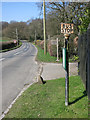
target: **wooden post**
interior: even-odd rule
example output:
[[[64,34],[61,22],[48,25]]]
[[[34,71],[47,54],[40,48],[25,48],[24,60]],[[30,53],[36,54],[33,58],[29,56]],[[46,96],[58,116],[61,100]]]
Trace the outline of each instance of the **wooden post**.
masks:
[[[43,24],[44,36],[44,56],[46,53],[46,23],[45,10],[45,0],[43,2]]]
[[[16,27],[16,34],[17,44],[18,46],[18,32]]]
[[[59,61],[58,56],[58,37],[57,40],[57,61],[56,59],[57,63]]]
[[[35,45],[36,43],[36,29],[35,31]]]

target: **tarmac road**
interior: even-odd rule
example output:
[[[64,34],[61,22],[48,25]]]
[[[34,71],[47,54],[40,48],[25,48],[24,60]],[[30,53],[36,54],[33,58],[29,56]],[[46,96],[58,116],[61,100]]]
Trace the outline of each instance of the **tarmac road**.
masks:
[[[38,68],[38,66],[35,62],[35,57],[37,53],[37,50],[31,43],[23,42],[22,46],[19,48],[18,49],[3,53],[2,54],[2,58],[0,58],[0,62],[2,62],[2,112],[4,112],[7,108],[20,92],[23,88],[25,85],[33,83],[35,79],[34,79],[36,76]]]

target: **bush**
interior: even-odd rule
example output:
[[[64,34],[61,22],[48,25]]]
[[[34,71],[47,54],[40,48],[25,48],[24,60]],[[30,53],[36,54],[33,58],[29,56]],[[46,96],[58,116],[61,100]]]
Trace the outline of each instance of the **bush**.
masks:
[[[77,56],[74,55],[72,59],[72,61],[77,62],[75,61],[79,62],[80,60],[79,61],[79,56],[75,55]]]
[[[14,47],[17,46],[17,42],[15,43],[14,44],[14,40],[10,40],[12,41],[0,42],[0,50],[9,49]]]
[[[40,42],[40,46],[43,50],[44,49],[44,40]]]
[[[48,44],[48,48],[47,46],[48,50],[48,51],[51,56],[55,56],[56,58],[57,53],[57,49],[56,45],[51,45],[50,41]]]
[[[55,40],[53,41],[56,42],[56,38],[58,37],[59,39],[59,55],[61,59],[62,55],[62,49],[61,49],[63,46],[63,39],[60,39],[64,36],[61,35],[56,36],[52,37],[51,40],[47,40],[47,51],[49,52],[50,56],[55,56],[56,58],[57,54],[57,45],[56,44],[52,44],[52,40]],[[36,42],[36,46],[37,44],[40,48],[44,49],[44,40],[37,40]]]
[[[40,48],[40,44],[41,40],[36,40],[35,44],[39,46]]]
[[[62,48],[64,45],[64,38],[63,34],[59,34],[61,35],[57,35],[52,37],[48,40],[47,41],[47,51],[49,52],[50,56],[55,56],[56,58],[57,54],[57,47],[54,43],[53,45],[52,42],[53,40],[55,42],[58,37],[59,41],[58,46],[59,44],[58,48],[58,52],[60,53],[58,53],[60,58],[62,58]],[[76,38],[75,34],[71,35],[68,42],[69,44],[69,52],[68,53],[70,58],[74,57],[73,56],[78,54],[78,52],[77,45],[75,44],[73,39]],[[44,49],[44,40],[37,40],[36,43],[40,48]]]

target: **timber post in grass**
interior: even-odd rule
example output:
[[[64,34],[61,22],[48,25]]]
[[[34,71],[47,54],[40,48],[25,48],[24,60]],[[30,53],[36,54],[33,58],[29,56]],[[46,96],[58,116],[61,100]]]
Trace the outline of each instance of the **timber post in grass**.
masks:
[[[36,28],[35,30],[35,41],[34,41],[36,45]]]
[[[18,32],[16,27],[16,34],[17,44],[18,46]]]
[[[45,8],[45,0],[43,0],[43,26],[44,38],[44,55],[45,55],[47,50],[46,47],[47,47],[46,42],[46,21]]]
[[[58,56],[59,58],[58,51],[58,37],[57,39],[57,60],[56,60],[58,63],[59,59]]]
[[[65,36],[64,42],[63,55],[63,66],[65,70],[65,106],[68,106],[69,104],[69,65],[68,52],[68,42],[70,34],[73,33],[73,24],[61,23],[61,33],[64,33],[64,38]]]

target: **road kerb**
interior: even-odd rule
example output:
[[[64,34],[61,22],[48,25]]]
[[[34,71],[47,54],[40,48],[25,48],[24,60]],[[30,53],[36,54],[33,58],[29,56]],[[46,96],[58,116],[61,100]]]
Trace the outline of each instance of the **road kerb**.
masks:
[[[2,120],[12,107],[12,106],[16,101],[23,93],[25,91],[32,85],[35,83],[36,83],[38,82],[34,80],[34,82],[24,87],[21,91],[13,101],[5,111],[0,117],[0,120]]]

